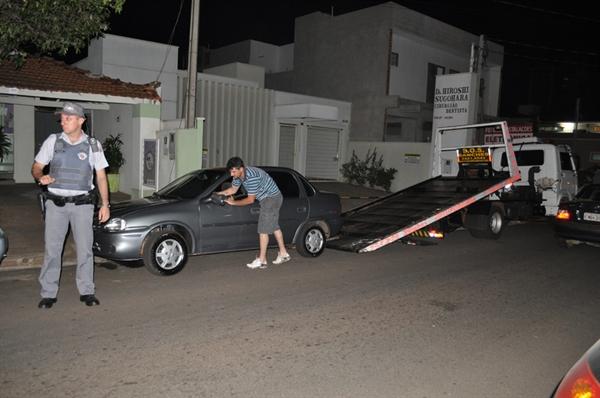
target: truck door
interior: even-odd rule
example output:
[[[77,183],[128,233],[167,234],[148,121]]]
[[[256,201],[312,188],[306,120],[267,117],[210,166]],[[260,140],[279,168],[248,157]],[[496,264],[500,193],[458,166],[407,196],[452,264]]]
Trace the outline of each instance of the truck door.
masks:
[[[560,181],[559,192],[561,195],[561,200],[571,200],[577,192],[577,172],[575,162],[569,151],[561,147],[559,152],[560,160]]]

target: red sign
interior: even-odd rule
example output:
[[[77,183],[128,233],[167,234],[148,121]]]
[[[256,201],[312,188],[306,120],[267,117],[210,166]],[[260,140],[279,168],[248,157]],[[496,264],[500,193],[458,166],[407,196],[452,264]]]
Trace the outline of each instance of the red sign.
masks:
[[[533,135],[533,124],[520,124],[518,125],[509,125],[508,127],[511,138],[514,139],[532,137]],[[485,144],[499,143],[503,142],[502,134],[496,131],[491,127],[486,127],[485,130]]]

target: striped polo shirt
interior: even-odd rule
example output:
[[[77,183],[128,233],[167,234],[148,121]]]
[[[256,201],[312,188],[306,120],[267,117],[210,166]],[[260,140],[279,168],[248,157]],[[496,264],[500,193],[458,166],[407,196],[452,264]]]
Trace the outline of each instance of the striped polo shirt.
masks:
[[[248,194],[256,195],[256,200],[260,201],[266,197],[277,195],[280,191],[273,179],[263,170],[259,168],[246,166],[244,169],[244,180],[235,177],[232,182],[232,186],[239,187],[242,183],[246,189]]]

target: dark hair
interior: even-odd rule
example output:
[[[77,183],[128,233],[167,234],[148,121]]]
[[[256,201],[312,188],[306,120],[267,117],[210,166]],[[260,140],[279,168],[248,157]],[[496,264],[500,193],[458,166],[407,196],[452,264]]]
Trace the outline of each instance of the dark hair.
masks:
[[[233,157],[229,159],[226,166],[228,170],[230,170],[234,168],[238,169],[245,166],[244,165],[243,160],[239,157]]]

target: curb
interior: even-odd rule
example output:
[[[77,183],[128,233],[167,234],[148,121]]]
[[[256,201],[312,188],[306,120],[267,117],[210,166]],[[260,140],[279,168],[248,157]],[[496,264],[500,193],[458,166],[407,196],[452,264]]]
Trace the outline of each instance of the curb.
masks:
[[[7,256],[2,262],[0,266],[0,272],[5,271],[11,271],[25,269],[37,268],[41,268],[44,258],[44,253],[33,253],[25,256],[15,257]],[[63,266],[69,266],[78,264],[76,258],[63,257]]]

